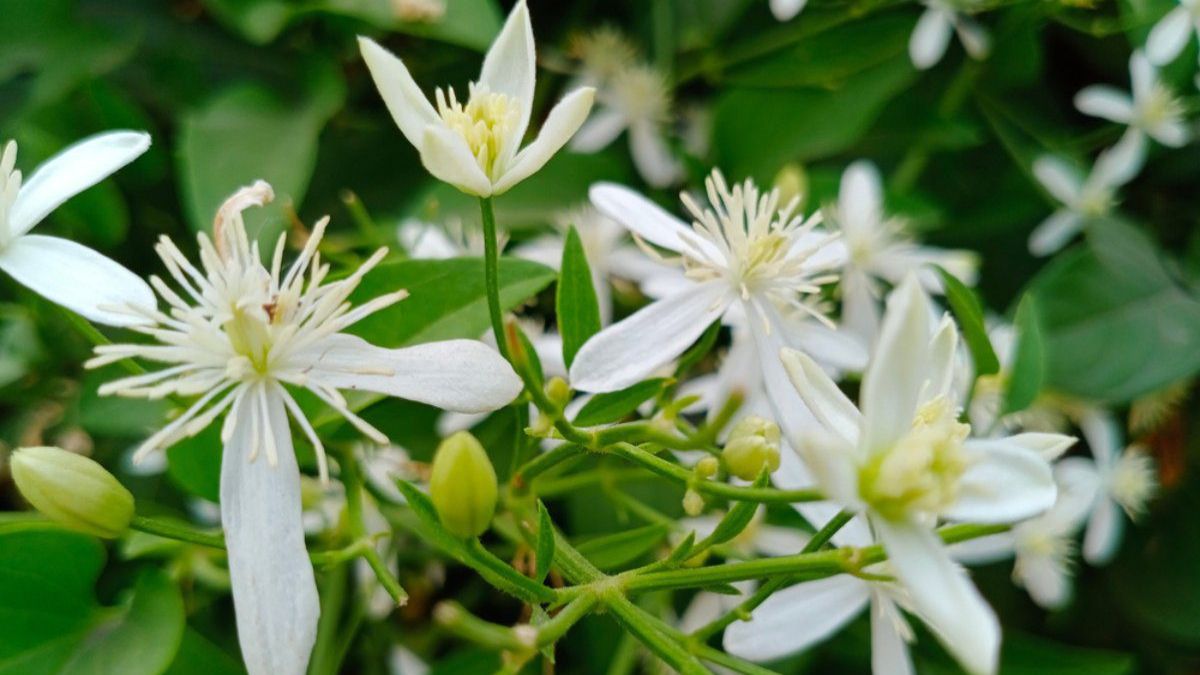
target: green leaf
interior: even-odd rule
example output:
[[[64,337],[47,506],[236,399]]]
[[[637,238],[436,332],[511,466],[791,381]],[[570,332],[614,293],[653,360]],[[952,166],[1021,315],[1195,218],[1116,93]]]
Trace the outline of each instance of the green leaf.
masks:
[[[31,314],[27,308],[14,304],[2,304],[0,308],[0,387],[5,387],[23,378],[44,355],[43,349]]]
[[[350,301],[357,304],[397,289],[407,289],[409,296],[402,301],[359,322],[350,331],[380,346],[391,347],[457,338],[478,339],[490,326],[481,258],[457,258],[441,260],[406,260],[381,264],[365,277]],[[501,258],[499,269],[500,300],[503,311],[511,309],[546,287],[555,277],[554,271],[540,264],[519,259]]]
[[[577,414],[573,422],[577,426],[592,426],[614,422],[634,412],[641,404],[655,396],[671,381],[666,378],[655,378],[640,382],[618,391],[599,394],[592,397]]]
[[[167,449],[168,464],[167,469],[168,476],[177,486],[189,493],[215,503],[219,501],[220,470],[223,453],[223,445],[220,439],[220,422],[215,422],[195,436],[181,440]]]
[[[102,622],[93,629],[91,636],[59,675],[108,675],[114,673],[133,675],[158,675],[170,665],[181,643],[185,626],[183,601],[178,587],[163,571],[151,568],[140,576],[134,588],[130,606],[124,614]]]
[[[1035,400],[1042,387],[1045,373],[1045,348],[1035,296],[1027,293],[1018,305],[1014,322],[1017,337],[1010,375],[1001,414],[1007,414],[1025,409]]]
[[[245,671],[240,662],[193,629],[189,627],[184,631],[181,643],[174,660],[163,675],[243,675]]]
[[[297,100],[288,100],[262,85],[245,83],[224,88],[198,109],[182,117],[176,148],[179,174],[187,219],[193,231],[209,231],[218,207],[236,190],[261,178],[271,184],[275,192],[275,201],[266,207],[250,209],[244,214],[248,234],[271,249],[286,223],[285,207],[299,209],[316,165],[318,137],[327,119],[339,108],[344,97],[344,85],[336,72],[331,74],[317,68],[308,92]]]
[[[713,322],[700,337],[680,358],[675,371],[676,377],[683,375],[700,361],[713,347],[720,333],[721,321]]]
[[[982,306],[975,292],[946,270],[939,267],[938,271],[943,283],[946,299],[952,310],[962,331],[963,336],[972,356],[976,376],[990,375],[999,371],[1000,365],[985,328]]]
[[[554,556],[555,548],[554,526],[549,514],[543,502],[538,499],[538,527],[536,547],[536,569],[534,579],[540,582],[544,580],[549,573]]]
[[[580,347],[601,328],[600,310],[588,261],[577,231],[572,224],[567,234],[564,245],[556,295],[556,307],[558,327],[562,338],[562,353],[565,365],[569,368]]]
[[[712,545],[718,545],[729,541],[736,537],[750,524],[759,508],[759,504],[751,501],[739,501],[733,505],[708,537]],[[770,472],[764,471],[753,483],[753,487],[765,487],[769,481]]]
[[[1047,385],[1070,394],[1116,405],[1200,372],[1200,309],[1196,292],[1170,272],[1171,263],[1157,247],[1136,229],[1120,221],[1105,218],[1089,224],[1089,249],[1061,255],[1034,280],[1030,287],[1037,297],[1046,343]]]
[[[612,534],[591,538],[577,545],[577,549],[597,567],[603,570],[612,570],[623,566],[647,554],[660,544],[670,531],[669,524],[653,524]]]

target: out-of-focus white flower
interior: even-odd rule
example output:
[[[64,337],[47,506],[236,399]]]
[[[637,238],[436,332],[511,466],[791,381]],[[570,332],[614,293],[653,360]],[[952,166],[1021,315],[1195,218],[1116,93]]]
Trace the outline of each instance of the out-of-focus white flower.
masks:
[[[988,317],[987,334],[999,362],[999,372],[979,377],[975,382],[968,409],[969,420],[976,436],[1005,435],[1021,430],[1031,432],[1063,433],[1070,428],[1071,406],[1063,399],[1042,395],[1024,410],[1001,416],[1005,395],[1017,349],[1017,335],[1014,327],[1001,319]],[[969,353],[963,344],[964,358],[959,360],[960,374],[963,397],[970,384],[971,368]]]
[[[1148,36],[1145,47],[1150,62],[1156,65],[1164,65],[1177,57],[1187,44],[1193,34],[1200,38],[1200,0],[1178,0],[1179,6],[1166,13],[1154,26]]]
[[[1090,511],[1082,550],[1084,560],[1093,566],[1101,566],[1110,562],[1118,551],[1124,528],[1123,510],[1130,519],[1135,519],[1144,513],[1147,503],[1157,490],[1158,484],[1153,460],[1142,447],[1135,445],[1123,448],[1122,434],[1118,422],[1109,412],[1098,409],[1084,411],[1079,420],[1080,428],[1094,458],[1094,462],[1085,458],[1069,457],[1059,463],[1060,469],[1067,472],[1077,481],[1091,481],[1095,486],[1095,499],[1090,505]]]
[[[398,645],[392,648],[388,660],[388,669],[389,675],[428,675],[430,667],[414,653],[406,648]]]
[[[580,68],[572,82],[572,87],[585,86],[600,88],[608,85],[617,74],[636,65],[638,58],[638,50],[621,31],[611,26],[602,26],[594,30],[572,36],[568,50],[571,56],[580,61]]]
[[[111,310],[131,303],[153,306],[154,293],[143,280],[116,262],[87,247],[65,239],[28,233],[43,219],[67,200],[103,180],[144,153],[150,147],[151,137],[144,132],[114,131],[96,135],[75,143],[43,163],[25,180],[16,168],[17,144],[10,140],[0,152],[0,267],[16,281],[48,299],[98,323],[122,326],[145,322],[141,317]]]
[[[402,21],[434,23],[442,19],[446,11],[445,0],[391,0],[391,5],[395,16]]]
[[[1107,85],[1093,85],[1080,90],[1075,97],[1075,105],[1083,113],[1127,126],[1128,133],[1136,135],[1141,142],[1137,147],[1136,163],[1139,170],[1145,155],[1143,134],[1168,147],[1177,148],[1186,144],[1191,138],[1184,118],[1185,110],[1183,103],[1160,79],[1155,68],[1143,52],[1135,51],[1130,58],[1131,94]]]
[[[447,221],[444,226],[413,219],[405,219],[397,229],[397,238],[410,257],[416,259],[446,259],[466,256],[479,257],[484,254],[484,242],[481,229],[477,227],[468,227],[460,218],[454,218]],[[498,249],[502,251],[507,241],[507,233],[498,233]]]
[[[938,265],[968,284],[974,284],[978,266],[977,255],[968,251],[942,249],[920,245],[904,234],[902,221],[887,218],[884,209],[881,179],[874,165],[866,161],[857,161],[849,166],[842,175],[837,205],[828,209],[828,219],[841,229],[843,243],[848,253],[842,273],[842,319],[847,326],[866,340],[873,342],[877,337],[881,313],[882,281],[895,285],[911,273],[917,273],[923,287],[930,292],[941,292],[941,280],[933,265]]]
[[[597,97],[600,104],[571,140],[571,150],[588,153],[597,152],[610,144],[624,131],[628,130],[630,150],[635,165],[642,177],[653,187],[665,187],[678,181],[682,174],[682,166],[672,154],[665,138],[665,127],[670,120],[671,96],[665,76],[651,66],[637,65],[618,71],[607,85],[601,88]]]
[[[201,396],[193,405],[144,442],[138,453],[143,455],[198,433],[228,410],[222,427],[221,516],[227,544],[240,645],[250,674],[303,674],[315,637],[319,608],[313,571],[305,547],[301,513],[301,479],[293,448],[288,413],[314,446],[322,479],[327,475],[323,444],[285,384],[305,388],[379,444],[387,438],[352,411],[339,389],[373,391],[467,412],[495,409],[509,402],[521,389],[520,380],[501,356],[478,341],[461,340],[430,343],[402,349],[382,349],[341,331],[365,317],[404,298],[403,290],[387,294],[353,309],[347,300],[364,276],[387,252],[381,249],[357,270],[341,280],[328,282],[329,265],[321,265],[317,248],[329,219],[319,220],[299,257],[285,273],[282,268],[285,236],[281,235],[268,269],[246,232],[241,212],[272,200],[272,188],[262,181],[233,195],[217,213],[212,240],[200,233],[200,270],[165,236],[155,248],[182,291],[176,292],[156,276],[150,283],[170,308],[170,315],[150,306],[128,306],[123,310],[149,324],[132,326],[157,342],[99,346],[88,367],[98,367],[135,356],[167,365],[163,369],[106,383],[99,393],[154,399],[170,395]]]
[[[948,46],[952,32],[957,33],[960,41],[969,56],[975,59],[985,59],[990,50],[990,38],[984,28],[963,12],[976,2],[969,0],[958,2],[951,0],[921,0],[926,8],[916,25],[910,37],[908,48],[912,63],[919,69],[927,69],[935,65],[942,59]]]
[[[1057,499],[1054,505],[1043,514],[1017,524],[1008,532],[955,544],[950,548],[956,560],[968,564],[983,564],[1014,557],[1013,579],[1016,584],[1026,589],[1035,603],[1047,609],[1060,609],[1071,600],[1074,557],[1076,553],[1075,536],[1082,526],[1095,497],[1096,485],[1086,474],[1067,470],[1056,466]]]
[[[530,122],[536,73],[535,46],[526,2],[518,2],[486,55],[479,79],[470,85],[467,101],[460,102],[451,88],[436,91],[437,108],[428,101],[401,60],[367,37],[358,38],[362,55],[388,108],[404,136],[419,150],[423,164],[433,175],[467,193],[482,197],[502,194],[541,168],[571,137],[589,114],[595,90],[590,87],[579,88],[566,95],[550,112],[536,140],[521,150],[520,146]]]
[[[863,379],[857,408],[809,356],[787,349],[782,358],[796,390],[826,430],[790,440],[812,470],[825,494],[843,507],[864,512],[887,553],[894,577],[906,588],[912,606],[969,673],[995,673],[1000,635],[996,616],[948,553],[933,527],[939,519],[992,523],[1013,523],[1042,513],[1055,502],[1056,489],[1047,457],[1062,453],[1072,439],[1043,434],[984,439],[970,438],[970,425],[960,422],[951,387],[958,339],[957,329],[947,315],[934,327],[934,307],[912,273],[889,296],[878,343]]]
[[[1144,152],[1144,141],[1138,133],[1126,133],[1115,145],[1099,154],[1091,172],[1085,177],[1070,163],[1058,157],[1049,155],[1040,157],[1033,164],[1033,173],[1039,182],[1062,206],[1048,217],[1031,233],[1028,243],[1030,252],[1038,256],[1049,255],[1061,249],[1084,228],[1088,220],[1106,215],[1112,211],[1117,202],[1117,189],[1132,179],[1140,169]]]
[[[770,0],[769,4],[772,13],[778,21],[789,21],[800,13],[807,4],[807,0]]]
[[[597,184],[590,189],[591,202],[602,212],[624,225],[641,239],[680,255],[674,262],[684,268],[687,284],[594,336],[578,352],[570,370],[572,384],[580,390],[596,392],[615,391],[635,383],[680,355],[711,323],[730,314],[756,333],[779,335],[784,329],[780,317],[781,307],[816,313],[803,299],[819,292],[821,286],[837,278],[824,273],[840,262],[832,235],[816,229],[820,218],[795,215],[796,201],[780,207],[777,190],[761,194],[751,180],[730,188],[718,170],[706,182],[709,207],[701,207],[687,192],[680,196],[695,220],[690,227],[641,195],[615,184]],[[777,363],[777,350],[763,357]]]

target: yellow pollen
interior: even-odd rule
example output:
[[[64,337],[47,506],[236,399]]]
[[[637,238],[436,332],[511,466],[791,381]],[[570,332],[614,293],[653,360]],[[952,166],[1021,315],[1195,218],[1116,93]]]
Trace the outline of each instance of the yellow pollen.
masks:
[[[1141,447],[1133,446],[1125,451],[1116,461],[1111,470],[1109,481],[1109,491],[1112,497],[1126,511],[1132,520],[1144,513],[1148,501],[1157,489],[1157,484],[1154,461]]]
[[[508,147],[521,140],[515,137],[520,117],[520,106],[518,100],[504,94],[490,92],[482,87],[471,84],[469,91],[469,99],[465,105],[458,101],[452,88],[436,90],[438,113],[446,126],[458,133],[466,142],[477,163],[489,179],[496,180],[506,167],[497,165],[497,159],[512,155]]]

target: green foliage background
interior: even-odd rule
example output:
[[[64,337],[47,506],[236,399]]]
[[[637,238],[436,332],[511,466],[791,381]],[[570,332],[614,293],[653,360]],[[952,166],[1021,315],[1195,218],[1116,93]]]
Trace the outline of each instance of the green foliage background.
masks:
[[[940,66],[920,75],[907,60],[906,44],[920,8],[893,0],[815,0],[794,22],[776,23],[760,0],[531,0],[541,65],[535,119],[556,99],[573,67],[566,50],[572,35],[606,24],[620,27],[673,77],[678,108],[703,110],[712,124],[699,129],[708,151],[686,154],[690,185],[714,167],[769,183],[786,163],[804,164],[813,188],[810,206],[832,199],[843,166],[861,156],[878,162],[888,180],[888,201],[933,243],[976,250],[982,255],[981,291],[990,312],[1007,313],[1023,288],[1033,290],[1044,349],[1036,365],[1046,390],[1120,406],[1200,372],[1200,151],[1154,151],[1147,168],[1126,190],[1120,216],[1093,224],[1086,240],[1046,263],[1028,256],[1024,240],[1053,206],[1029,172],[1033,157],[1050,150],[1086,161],[1120,132],[1075,113],[1070,99],[1080,87],[1100,81],[1126,86],[1129,49],[1173,3],[1167,0],[1070,3],[1053,0],[996,0],[982,17],[995,39],[991,58],[973,63],[954,44]],[[358,55],[355,35],[371,34],[402,55],[419,83],[467,83],[508,8],[495,0],[447,0],[447,15],[435,25],[395,20],[388,0],[0,0],[0,137],[17,139],[25,170],[76,139],[111,128],[151,131],[155,146],[132,166],[61,207],[42,227],[100,249],[143,275],[160,271],[151,245],[162,234],[183,242],[208,225],[222,198],[258,177],[273,183],[280,198],[250,228],[271,239],[291,223],[331,214],[330,257],[351,263],[373,245],[392,243],[400,218],[476,218],[473,202],[431,179],[386,113]],[[221,575],[213,554],[136,536],[111,547],[33,521],[5,476],[0,521],[0,674],[240,672],[229,597],[193,581]],[[1200,666],[1200,501],[1193,395],[1147,443],[1158,460],[1165,489],[1142,524],[1128,533],[1119,561],[1105,569],[1080,568],[1075,603],[1059,613],[1041,611],[1007,580],[1008,564],[981,569],[975,576],[1005,622],[1004,673],[1195,672]],[[135,476],[124,463],[127,450],[164,419],[166,404],[98,398],[96,388],[114,373],[81,369],[91,349],[54,308],[6,278],[0,280],[0,436],[5,448],[45,443],[89,449],[155,510],[185,517],[191,496],[215,498],[218,446],[213,430],[172,449],[167,474]],[[460,569],[450,568],[441,588],[421,587],[429,553],[414,545],[400,572],[415,600],[384,622],[370,623],[351,613],[346,568],[322,575],[323,606],[339,638],[314,656],[312,672],[382,673],[390,645],[398,640],[429,659],[437,673],[489,672],[497,657],[450,640],[429,623],[429,609],[439,597],[452,597],[492,620],[515,622],[518,608]],[[488,326],[479,259],[450,262],[389,261],[365,280],[361,297],[404,286],[413,296],[355,329],[381,346],[478,335]],[[518,241],[546,227],[556,212],[582,203],[588,184],[601,179],[640,185],[622,142],[597,155],[563,155],[497,202],[498,219]],[[629,516],[592,486],[552,500],[554,515],[603,569],[645,559],[662,544],[663,528],[631,528]],[[557,650],[560,672],[601,673],[633,652],[611,621],[591,616]],[[391,400],[370,408],[365,416],[420,459],[428,459],[437,440],[434,410]],[[865,619],[827,644],[777,667],[787,673],[864,672],[869,668]],[[544,315],[553,312],[552,270],[508,260],[501,276],[506,306],[529,301]],[[504,476],[515,430],[510,416],[495,416],[476,429]],[[1195,104],[1195,41],[1166,74]],[[680,515],[680,492],[633,484],[628,491],[669,514]],[[955,672],[930,639],[915,650],[922,672]],[[355,218],[342,197],[352,189],[372,218]],[[686,595],[654,597],[660,608],[682,609]],[[639,299],[620,294],[625,311]]]

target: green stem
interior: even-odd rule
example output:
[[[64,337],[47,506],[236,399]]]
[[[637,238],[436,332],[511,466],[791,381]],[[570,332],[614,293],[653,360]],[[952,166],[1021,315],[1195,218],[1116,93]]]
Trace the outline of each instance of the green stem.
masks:
[[[491,197],[480,197],[480,205],[484,239],[485,277],[485,286],[491,323],[498,350],[505,358],[509,359],[500,303],[498,278],[499,254],[493,201]]]
[[[596,593],[588,593],[573,600],[547,622],[537,627],[538,631],[537,646],[542,647],[555,643],[565,635],[569,629],[590,612],[600,600]]]
[[[369,540],[364,520],[362,507],[363,497],[363,480],[357,459],[352,452],[342,452],[340,458],[341,479],[346,491],[348,526],[352,537],[356,540]],[[374,545],[367,545],[361,549],[361,554],[375,574],[379,582],[399,607],[407,603],[408,595],[382,559]]]
[[[706,480],[697,480],[694,473],[683,467],[658,457],[651,453],[628,443],[619,443],[608,448],[610,452],[640,464],[654,473],[679,481],[700,492],[732,500],[787,504],[802,502],[819,501],[826,498],[818,491],[810,489],[796,490],[783,490],[772,488],[761,488],[740,486]]]
[[[576,444],[568,443],[539,454],[514,471],[510,482],[514,489],[520,491],[527,490],[532,480],[546,471],[569,459],[583,454],[586,449]]]
[[[186,525],[173,522],[145,516],[135,515],[129,524],[132,529],[167,538],[191,543],[212,548],[225,549],[225,543],[223,534],[216,532],[205,532]]]

